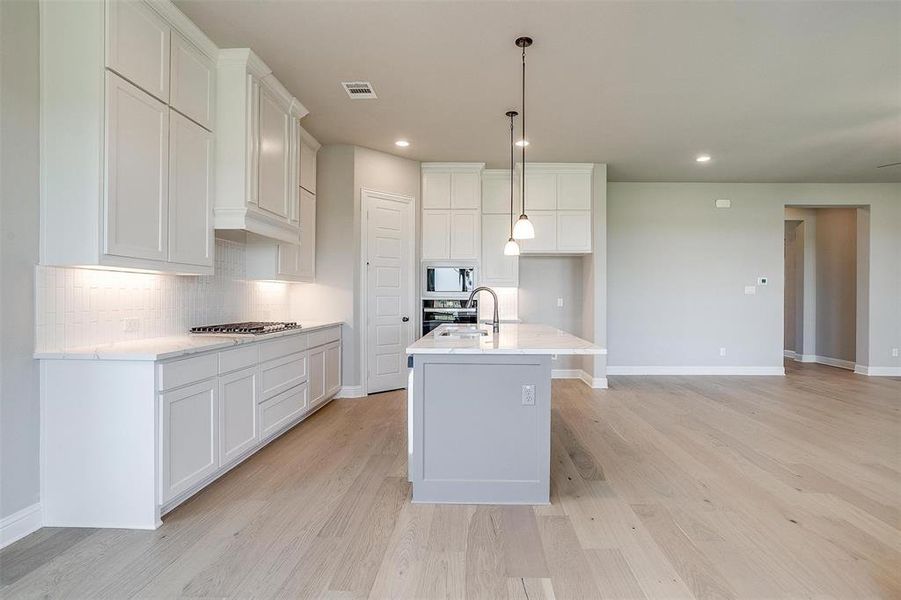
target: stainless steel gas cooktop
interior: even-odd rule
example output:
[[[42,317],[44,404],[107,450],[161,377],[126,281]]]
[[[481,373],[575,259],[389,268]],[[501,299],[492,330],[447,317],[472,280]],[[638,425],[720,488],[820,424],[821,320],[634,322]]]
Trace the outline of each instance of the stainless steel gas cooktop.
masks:
[[[302,326],[295,322],[241,322],[239,323],[233,323],[192,327],[189,332],[197,334],[245,334],[260,335],[295,329],[300,329]]]

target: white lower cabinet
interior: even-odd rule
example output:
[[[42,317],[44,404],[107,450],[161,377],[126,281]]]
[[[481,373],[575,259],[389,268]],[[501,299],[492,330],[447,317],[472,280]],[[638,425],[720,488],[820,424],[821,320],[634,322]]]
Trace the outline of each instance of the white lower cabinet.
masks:
[[[307,410],[309,405],[307,384],[305,383],[294,387],[260,404],[261,438],[267,440],[284,429]]]
[[[334,395],[341,387],[340,369],[341,363],[341,355],[340,342],[334,342],[309,350],[309,357],[310,375],[309,379],[310,407],[314,408],[326,399]]]
[[[310,405],[315,406],[325,398],[326,392],[325,372],[326,350],[326,346],[323,346],[309,350],[309,362],[310,374],[308,386],[309,392]]]
[[[239,458],[247,451],[255,446],[260,438],[257,407],[259,394],[258,372],[256,366],[219,377],[219,431],[221,464],[225,466]]]
[[[341,347],[339,342],[334,342],[326,347],[325,368],[326,397],[330,397],[338,392],[341,386],[341,378],[340,374],[341,368]]]
[[[189,489],[216,471],[219,466],[217,381],[213,379],[161,394],[162,414],[162,502],[166,501]]]

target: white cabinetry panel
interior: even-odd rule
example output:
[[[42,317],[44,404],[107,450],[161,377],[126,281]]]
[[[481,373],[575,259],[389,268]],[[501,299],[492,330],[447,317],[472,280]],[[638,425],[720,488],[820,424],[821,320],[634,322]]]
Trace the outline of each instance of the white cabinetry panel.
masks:
[[[147,4],[141,1],[125,1],[111,0],[106,3],[107,19],[106,62],[107,66],[152,95],[165,102],[169,101],[170,28],[166,21]]]
[[[479,235],[480,223],[479,212],[475,210],[459,210],[451,212],[451,229],[450,254],[449,259],[479,259]]]
[[[106,73],[106,186],[105,253],[119,256],[159,260],[167,260],[168,198],[168,157],[169,107],[110,71]]]
[[[451,179],[451,208],[456,209],[469,209],[478,210],[480,207],[480,174],[477,172],[453,172]]]
[[[299,186],[313,194],[316,193],[317,148],[301,139],[299,151],[299,171],[300,169]]]
[[[326,346],[320,346],[309,351],[309,367],[310,371],[308,383],[309,396],[310,406],[313,407],[319,404],[326,396],[325,366],[326,354]]]
[[[308,407],[308,390],[306,384],[302,384],[288,390],[264,402],[260,406],[261,437],[265,440],[277,434],[305,412]]]
[[[261,87],[259,97],[259,195],[258,202],[260,208],[287,219],[289,214],[289,150],[290,128],[289,115],[276,98],[265,87]]]
[[[565,172],[557,174],[557,190],[556,194],[557,198],[556,208],[559,210],[589,210],[591,207],[591,178],[592,176],[590,172],[584,173],[582,172],[572,173]]]
[[[326,347],[325,364],[325,374],[326,396],[329,397],[338,392],[341,386],[341,349],[340,342],[335,342],[330,344]]]
[[[170,104],[175,109],[209,130],[213,130],[215,89],[215,66],[212,61],[178,33],[173,33],[171,40],[171,75]]]
[[[529,218],[532,222],[535,230],[535,238],[533,239],[520,241],[522,253],[551,253],[557,251],[557,240],[556,211],[545,210],[541,211],[529,209],[528,214]]]
[[[424,172],[422,182],[422,207],[425,209],[447,209],[451,207],[451,173],[447,172]]]
[[[442,210],[429,209],[423,210],[422,219],[422,246],[421,255],[422,259],[438,259],[449,258],[451,246],[450,240],[451,214],[450,210]]]
[[[510,218],[508,214],[482,214],[481,249],[481,283],[488,286],[505,287],[518,287],[518,257],[504,255],[503,250],[510,233]]]
[[[316,198],[315,194],[302,187],[300,193],[300,238],[297,274],[300,281],[315,281],[316,242]]]
[[[207,381],[161,394],[163,443],[162,454],[163,459],[162,472],[162,500],[165,501],[188,489],[214,472],[219,467],[217,412],[217,383],[215,378]]]
[[[556,203],[556,192],[557,186],[556,175],[552,173],[537,172],[537,173],[530,172],[530,166],[527,165],[525,178],[526,192],[525,199],[527,212],[534,210],[553,210],[557,208]]]
[[[168,243],[168,257],[171,262],[213,267],[214,238],[212,229],[213,191],[213,137],[210,132],[173,110],[170,114],[169,165]]]
[[[259,439],[258,414],[258,385],[256,366],[219,377],[219,432],[221,465],[226,466],[256,445]]]
[[[536,235],[535,240],[526,240],[521,245],[523,253],[559,254],[588,253],[592,252],[591,235],[592,178],[593,165],[580,163],[533,163],[526,166],[526,212],[534,224]]]
[[[561,252],[591,252],[591,211],[567,211],[557,211],[557,250]]]

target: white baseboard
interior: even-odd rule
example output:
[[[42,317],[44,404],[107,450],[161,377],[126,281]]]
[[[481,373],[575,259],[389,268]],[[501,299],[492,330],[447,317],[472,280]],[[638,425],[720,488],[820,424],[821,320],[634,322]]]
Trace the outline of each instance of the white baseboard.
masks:
[[[817,363],[817,356],[815,355],[796,354],[794,360],[804,363]]]
[[[794,351],[792,350],[785,349],[783,352],[784,357],[787,358],[797,360],[799,355]]]
[[[40,503],[36,503],[18,511],[0,520],[0,549],[36,531],[42,527],[42,512]]]
[[[855,362],[841,359],[837,359],[829,357],[819,356],[818,355],[813,357],[813,361],[803,361],[806,362],[815,362],[819,364],[841,368],[849,370],[855,370]]]
[[[784,376],[784,367],[752,366],[611,366],[607,365],[607,375],[727,375],[750,376]]]
[[[607,377],[593,377],[585,371],[581,369],[552,369],[552,379],[578,379],[584,382],[585,384],[594,389],[608,389]]]
[[[901,377],[901,367],[875,367],[863,365],[855,365],[854,369],[854,373],[862,375],[871,376],[897,377]]]
[[[337,398],[358,398],[365,397],[366,394],[363,393],[363,388],[361,384],[357,386],[343,386],[335,396]]]

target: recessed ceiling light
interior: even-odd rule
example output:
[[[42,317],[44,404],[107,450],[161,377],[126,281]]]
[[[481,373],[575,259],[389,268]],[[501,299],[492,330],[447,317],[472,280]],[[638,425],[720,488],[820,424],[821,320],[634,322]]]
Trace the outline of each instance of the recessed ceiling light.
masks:
[[[710,155],[703,154],[696,157],[696,161],[699,162],[708,162],[712,159]]]
[[[410,146],[410,142],[406,140],[400,139],[402,140],[397,140],[395,143],[396,146],[404,148]]]
[[[516,146],[521,147],[529,146],[530,144],[528,140],[518,140],[515,144]]]

